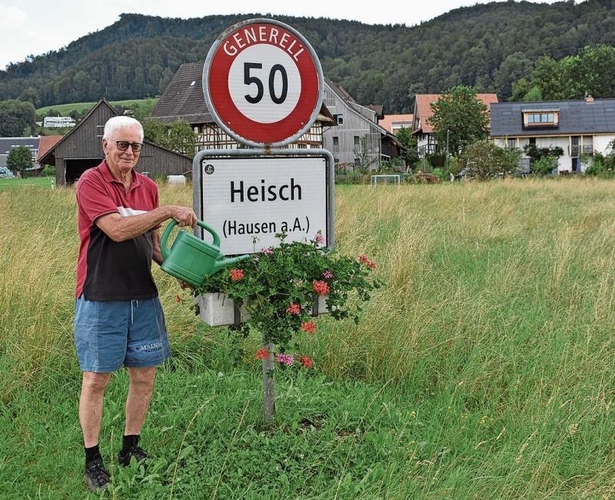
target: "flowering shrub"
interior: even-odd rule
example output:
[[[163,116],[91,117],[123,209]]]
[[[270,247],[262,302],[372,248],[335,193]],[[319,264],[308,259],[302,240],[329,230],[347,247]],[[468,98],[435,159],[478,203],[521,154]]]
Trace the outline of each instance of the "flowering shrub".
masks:
[[[331,316],[337,320],[351,318],[358,322],[363,302],[370,300],[372,291],[380,286],[379,281],[371,274],[377,265],[363,254],[355,259],[340,255],[335,251],[322,246],[324,238],[320,232],[311,241],[287,242],[285,233],[277,235],[280,241],[279,246],[266,248],[206,278],[203,284],[194,293],[199,294],[218,292],[226,294],[237,304],[244,304],[251,317],[237,327],[246,335],[252,327],[263,335],[263,345],[273,347],[277,353],[273,358],[282,365],[291,366],[296,362],[309,369],[313,361],[307,356],[296,356],[287,353],[296,333],[315,334],[317,328],[312,312],[317,296],[324,296]],[[256,352],[256,359],[266,359],[270,353],[267,347],[263,347]]]

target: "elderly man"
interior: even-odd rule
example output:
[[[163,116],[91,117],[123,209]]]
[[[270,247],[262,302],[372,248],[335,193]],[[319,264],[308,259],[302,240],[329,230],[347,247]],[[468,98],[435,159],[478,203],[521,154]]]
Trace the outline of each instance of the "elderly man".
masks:
[[[198,218],[191,208],[173,205],[159,206],[159,196],[156,183],[135,170],[143,145],[143,128],[137,120],[122,115],[109,119],[105,125],[102,146],[105,158],[99,165],[84,172],[76,187],[80,246],[78,255],[74,333],[76,349],[82,373],[82,385],[79,403],[79,416],[85,447],[85,480],[91,491],[105,489],[110,480],[99,449],[99,436],[101,428],[105,390],[114,371],[126,366],[129,377],[128,395],[125,404],[125,424],[123,442],[118,458],[120,465],[128,465],[133,458],[138,461],[146,459],[148,454],[139,446],[139,437],[146,417],[154,386],[156,367],[171,356],[163,313],[151,271],[151,262],[162,263],[159,228],[164,221],[173,219],[181,226],[194,226]]]

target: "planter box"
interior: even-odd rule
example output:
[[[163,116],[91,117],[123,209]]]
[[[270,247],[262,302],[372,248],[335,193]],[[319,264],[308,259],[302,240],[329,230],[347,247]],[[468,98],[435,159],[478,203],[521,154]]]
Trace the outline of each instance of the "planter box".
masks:
[[[199,315],[202,321],[211,326],[220,326],[238,324],[249,318],[249,314],[244,305],[240,308],[235,306],[234,301],[224,294],[220,293],[209,293],[199,296],[195,299],[199,309]]]
[[[196,296],[195,301],[199,308],[199,317],[207,324],[211,326],[226,326],[240,323],[246,321],[250,316],[243,304],[241,307],[236,307],[233,301],[224,294],[220,293],[208,293],[197,297]],[[328,313],[328,308],[326,302],[327,296],[318,296],[314,304],[311,315],[316,316],[320,314]]]

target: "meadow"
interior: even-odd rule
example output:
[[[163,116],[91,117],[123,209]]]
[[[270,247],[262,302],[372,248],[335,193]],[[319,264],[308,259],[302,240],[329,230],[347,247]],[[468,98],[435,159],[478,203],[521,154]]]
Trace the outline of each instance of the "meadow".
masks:
[[[59,104],[38,108],[36,109],[37,116],[42,117],[46,116],[50,112],[57,113],[61,116],[67,116],[72,112],[83,114],[87,112],[97,104],[96,102],[79,102],[75,103]],[[109,102],[113,107],[129,107],[136,108],[143,107],[151,110],[158,100],[157,98],[147,98],[143,99],[135,99]]]
[[[154,271],[167,317],[174,357],[160,369],[151,408],[141,443],[154,457],[148,468],[116,466],[121,441],[126,375],[122,370],[113,376],[106,398],[101,447],[114,484],[101,498],[134,499],[390,499],[606,499],[615,497],[615,351],[613,329],[615,318],[615,182],[575,176],[555,179],[522,179],[483,183],[336,187],[336,242],[339,252],[350,255],[366,254],[378,263],[377,273],[384,284],[367,304],[361,322],[337,322],[327,315],[318,317],[318,332],[305,341],[304,350],[314,358],[314,368],[300,372],[276,370],[276,413],[271,422],[264,423],[261,366],[253,357],[259,338],[239,338],[226,328],[206,326],[192,311],[190,293],[156,267]],[[78,246],[73,188],[26,187],[0,190],[0,499],[78,499],[99,497],[88,493],[83,482],[83,450],[76,408],[81,379],[72,344],[74,272]],[[192,187],[161,184],[161,202],[191,204]]]
[[[18,177],[10,178],[0,178],[0,191],[11,189],[17,189],[21,190],[25,187],[34,188],[36,187],[46,189],[52,189],[55,185],[55,177],[41,177],[17,178]]]

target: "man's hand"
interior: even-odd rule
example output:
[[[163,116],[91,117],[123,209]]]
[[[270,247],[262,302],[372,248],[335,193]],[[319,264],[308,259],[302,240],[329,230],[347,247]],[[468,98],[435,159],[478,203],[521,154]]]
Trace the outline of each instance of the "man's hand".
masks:
[[[170,206],[171,210],[171,216],[176,222],[178,226],[183,227],[194,227],[197,223],[198,218],[197,218],[196,214],[192,208],[179,206]]]

